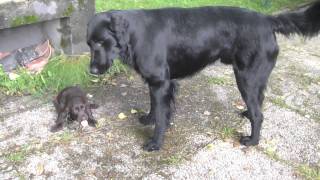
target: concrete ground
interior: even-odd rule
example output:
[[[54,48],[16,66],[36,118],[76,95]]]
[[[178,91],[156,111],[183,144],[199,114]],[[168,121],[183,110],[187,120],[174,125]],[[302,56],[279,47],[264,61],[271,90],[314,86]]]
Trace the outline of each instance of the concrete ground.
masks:
[[[153,127],[140,125],[137,120],[138,114],[134,114],[130,110],[148,111],[149,99],[147,88],[136,74],[118,76],[104,86],[90,88],[88,92],[93,96],[91,100],[100,104],[100,108],[94,111],[94,115],[100,123],[97,129],[85,128],[81,131],[66,129],[57,133],[49,133],[49,127],[56,117],[53,106],[49,100],[37,99],[30,97],[1,97],[0,112],[0,179],[26,178],[45,179],[166,179],[287,179],[320,179],[320,37],[308,40],[297,37],[293,37],[289,39],[279,36],[278,39],[281,49],[278,61],[270,79],[264,106],[264,115],[265,119],[262,130],[261,141],[258,146],[249,148],[239,145],[238,141],[239,135],[249,133],[249,121],[239,116],[244,107],[237,89],[231,67],[218,64],[211,66],[192,78],[181,80],[176,102],[176,112],[174,116],[174,125],[167,131],[165,143],[161,151],[148,153],[142,150],[142,144],[151,136]],[[119,119],[119,113],[124,113],[126,118]]]

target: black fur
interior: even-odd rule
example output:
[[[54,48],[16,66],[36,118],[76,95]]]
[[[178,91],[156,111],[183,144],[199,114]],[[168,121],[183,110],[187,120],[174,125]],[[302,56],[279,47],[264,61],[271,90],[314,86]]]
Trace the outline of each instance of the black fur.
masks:
[[[163,142],[165,132],[170,122],[171,106],[174,96],[174,79],[184,78],[193,74],[219,59],[224,63],[233,66],[238,87],[248,109],[243,115],[250,119],[252,131],[250,136],[241,137],[240,143],[248,146],[258,144],[263,117],[261,109],[264,98],[263,94],[270,74],[275,64],[279,49],[276,39],[275,33],[281,33],[287,35],[295,33],[308,37],[318,35],[320,28],[320,2],[318,1],[305,10],[281,14],[277,16],[269,16],[244,9],[231,7],[202,7],[185,9],[181,8],[170,8],[150,10],[137,10],[113,11],[97,14],[90,22],[88,26],[87,40],[91,50],[91,56],[90,73],[95,74],[102,74],[111,66],[114,59],[119,57],[126,63],[133,67],[147,82],[150,90],[151,106],[149,115],[139,119],[144,124],[155,123],[154,137],[143,147],[148,151],[159,150]]]
[[[57,120],[56,120],[54,125],[51,128],[51,132],[55,132],[61,130],[68,117],[70,121],[74,121],[75,120],[79,122],[79,127],[82,120],[87,120],[89,125],[95,127],[96,123],[97,123],[92,114],[92,113],[91,109],[95,109],[98,108],[98,104],[91,104],[89,103],[85,93],[78,87],[76,86],[71,86],[62,90],[53,101],[56,111],[58,114]]]

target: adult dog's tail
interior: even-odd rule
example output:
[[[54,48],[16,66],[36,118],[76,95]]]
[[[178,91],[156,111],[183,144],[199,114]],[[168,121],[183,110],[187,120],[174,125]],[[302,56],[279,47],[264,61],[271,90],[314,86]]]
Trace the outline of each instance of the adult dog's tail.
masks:
[[[297,34],[302,35],[306,37],[311,37],[316,35],[319,34],[320,30],[320,1],[316,1],[308,7],[306,9],[298,11],[287,13],[280,14],[271,18],[273,26],[274,32],[280,33],[286,35]]]

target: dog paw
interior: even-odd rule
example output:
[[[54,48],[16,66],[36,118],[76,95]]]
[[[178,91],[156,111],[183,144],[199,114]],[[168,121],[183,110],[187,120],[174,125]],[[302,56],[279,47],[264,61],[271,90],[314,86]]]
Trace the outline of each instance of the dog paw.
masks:
[[[92,127],[96,127],[97,121],[92,119],[90,120],[88,120],[88,125]]]
[[[143,115],[139,118],[139,122],[144,125],[149,125],[154,124],[154,120],[150,114],[146,115]]]
[[[157,151],[160,150],[160,145],[156,142],[154,140],[150,140],[147,144],[145,144],[143,148],[144,150],[149,152],[153,151]]]
[[[253,146],[258,144],[259,143],[258,140],[255,140],[249,136],[243,136],[240,138],[240,142],[242,145],[249,146]]]

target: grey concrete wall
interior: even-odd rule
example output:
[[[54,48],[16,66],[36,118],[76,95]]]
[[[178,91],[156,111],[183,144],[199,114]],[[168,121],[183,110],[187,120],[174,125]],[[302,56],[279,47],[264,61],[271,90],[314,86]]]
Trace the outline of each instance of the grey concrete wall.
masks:
[[[17,1],[5,1],[7,2],[0,1],[0,51],[9,51],[18,48],[38,43],[49,37],[55,49],[67,54],[80,54],[89,50],[86,44],[86,30],[87,22],[95,12],[95,0],[67,0],[69,1],[61,0],[21,0]]]

